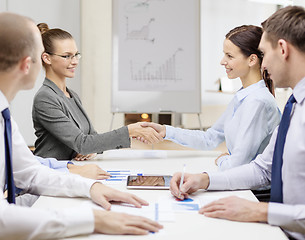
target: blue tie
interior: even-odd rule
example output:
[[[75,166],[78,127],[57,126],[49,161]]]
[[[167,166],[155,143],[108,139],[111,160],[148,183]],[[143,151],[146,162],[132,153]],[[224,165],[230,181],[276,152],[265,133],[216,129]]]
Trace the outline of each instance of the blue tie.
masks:
[[[273,160],[272,164],[271,185],[271,194],[270,201],[273,202],[283,203],[282,175],[283,153],[286,137],[290,122],[290,116],[293,104],[296,101],[292,93],[286,104],[284,111],[278,130],[278,132],[274,150]]]
[[[9,203],[15,203],[15,188],[13,175],[12,162],[12,146],[11,127],[10,110],[7,108],[2,111],[2,115],[4,119],[5,123],[4,140],[5,138],[5,149],[6,169],[6,178],[8,194],[8,198],[7,199]]]

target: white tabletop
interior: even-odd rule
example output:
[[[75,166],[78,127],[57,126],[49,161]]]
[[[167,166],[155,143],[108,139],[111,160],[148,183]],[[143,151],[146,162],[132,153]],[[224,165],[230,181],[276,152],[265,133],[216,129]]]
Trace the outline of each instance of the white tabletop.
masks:
[[[171,222],[160,222],[165,226],[161,233],[152,234],[144,236],[119,236],[92,234],[92,235],[70,238],[68,239],[186,239],[190,238],[195,239],[245,239],[249,240],[264,239],[287,239],[285,235],[278,227],[274,227],[264,223],[244,223],[218,219],[208,218],[197,213],[189,213],[175,212],[175,221]],[[186,172],[196,173],[208,170],[218,170],[214,163],[215,158],[219,155],[219,152],[176,150],[167,151],[163,150],[156,150],[160,152],[155,157],[161,156],[164,158],[140,158],[141,154],[135,154],[136,158],[131,158],[126,155],[126,158],[115,155],[105,153],[97,156],[96,160],[84,162],[75,162],[78,164],[96,163],[104,169],[123,169],[140,170],[145,174],[172,174],[182,170],[183,164],[186,164]],[[39,208],[50,207],[59,208],[80,206],[89,199],[69,198],[40,197],[33,207]],[[125,184],[113,184],[112,187],[124,191],[131,192],[148,201],[157,201],[160,196],[169,196],[169,190],[127,190]],[[215,191],[211,192],[199,191],[194,196],[207,196],[224,197],[233,195],[242,197],[250,200],[257,201],[255,197],[250,190],[244,191]]]

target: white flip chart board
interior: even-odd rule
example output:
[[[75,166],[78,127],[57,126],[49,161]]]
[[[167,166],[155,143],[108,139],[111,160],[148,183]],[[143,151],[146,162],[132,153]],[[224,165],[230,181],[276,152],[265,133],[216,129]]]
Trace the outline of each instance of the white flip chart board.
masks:
[[[153,113],[166,112],[189,113],[199,113],[201,109],[200,64],[200,0],[113,0],[113,61],[112,104],[111,109],[113,113],[120,112],[148,112]]]

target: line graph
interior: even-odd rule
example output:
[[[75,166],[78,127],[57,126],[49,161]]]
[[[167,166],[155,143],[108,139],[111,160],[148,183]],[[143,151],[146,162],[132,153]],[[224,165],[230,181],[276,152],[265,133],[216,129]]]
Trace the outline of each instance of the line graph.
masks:
[[[129,19],[126,15],[126,40],[141,40],[148,41],[154,44],[155,38],[149,38],[150,32],[150,27],[151,23],[155,21],[155,19],[153,18],[149,19],[148,23],[140,28],[139,30],[130,30],[129,21]]]

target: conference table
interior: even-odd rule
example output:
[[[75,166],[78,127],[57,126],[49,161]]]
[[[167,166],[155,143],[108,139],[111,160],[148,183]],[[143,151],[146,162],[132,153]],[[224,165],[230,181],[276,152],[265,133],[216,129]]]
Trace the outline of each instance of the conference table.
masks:
[[[275,239],[279,240],[287,238],[283,232],[279,227],[271,226],[265,223],[250,223],[238,222],[220,219],[209,218],[202,215],[195,211],[188,212],[184,211],[174,211],[174,220],[168,221],[160,222],[165,228],[158,233],[139,236],[123,235],[125,236],[94,234],[69,238],[67,239],[172,239],[231,239],[241,239],[254,240]],[[144,147],[140,144],[139,150],[134,144],[133,149],[127,150],[126,149],[105,151],[103,154],[98,154],[96,158],[90,161],[74,162],[80,165],[90,163],[94,163],[107,170],[116,169],[122,169],[140,172],[143,174],[158,174],[171,175],[182,170],[185,163],[187,172],[192,173],[197,173],[205,171],[217,171],[217,167],[214,162],[216,157],[221,153],[216,151],[195,151],[182,147],[178,147],[179,150],[163,150],[164,147],[154,146],[154,151],[150,145]],[[33,206],[36,208],[52,208],[81,207],[85,204],[91,204],[89,199],[79,198],[67,198],[49,197],[41,196]],[[131,190],[126,188],[126,181],[114,182],[108,181],[108,185],[119,190],[129,192],[135,194],[151,203],[156,202],[163,198],[166,199],[172,196],[168,190]],[[202,190],[190,196],[196,198],[216,199],[229,196],[238,196],[249,200],[258,201],[250,190],[236,191],[206,191]],[[174,149],[170,142],[167,148]]]

